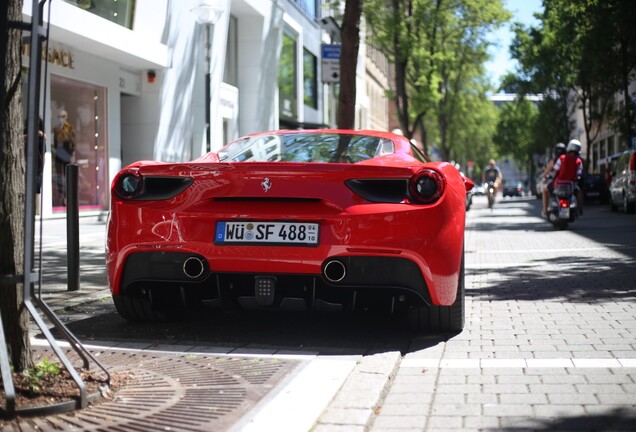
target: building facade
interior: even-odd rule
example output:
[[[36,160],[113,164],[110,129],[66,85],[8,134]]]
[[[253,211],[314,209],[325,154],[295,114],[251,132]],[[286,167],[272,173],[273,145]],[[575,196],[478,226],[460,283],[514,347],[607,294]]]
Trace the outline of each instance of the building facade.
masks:
[[[636,148],[636,137],[631,137],[631,142],[628,142],[627,138],[623,137],[609,121],[606,121],[601,124],[593,126],[593,130],[598,130],[598,134],[593,138],[590,144],[591,149],[590,154],[590,162],[588,170],[591,173],[595,173],[606,174],[614,168],[614,164],[620,154],[624,151],[631,148]],[[625,104],[625,94],[616,94],[613,100],[612,110],[617,111],[622,110]],[[632,81],[627,89],[630,96],[636,94],[636,81]]]
[[[78,164],[80,180],[80,212],[105,212],[109,209],[110,181],[122,167],[139,160],[157,160],[175,162],[191,160],[245,134],[268,130],[335,126],[332,116],[337,86],[321,81],[321,47],[330,40],[320,23],[324,3],[319,0],[61,0],[47,3],[42,14],[49,31],[43,81],[42,115],[47,139],[42,190],[42,211],[44,216],[66,215],[64,168],[69,163]],[[387,66],[369,54],[363,43],[358,68],[358,86],[356,127],[387,130],[388,106],[384,93]],[[200,5],[215,6],[218,13],[214,21],[200,23],[195,13]],[[24,1],[24,21],[30,21],[32,3]],[[28,66],[30,49],[24,46],[23,65]]]

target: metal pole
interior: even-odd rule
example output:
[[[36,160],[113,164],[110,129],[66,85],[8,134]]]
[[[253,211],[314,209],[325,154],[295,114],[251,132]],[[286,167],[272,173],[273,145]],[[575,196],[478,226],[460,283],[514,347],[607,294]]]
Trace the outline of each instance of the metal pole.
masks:
[[[337,128],[337,106],[336,87],[336,83],[330,83],[330,100],[331,104],[330,115],[330,127]]]
[[[78,164],[69,164],[65,167],[66,185],[66,211],[67,215],[66,219],[67,225],[67,274],[68,278],[67,283],[67,291],[79,291],[79,220],[78,185]]]
[[[206,152],[211,152],[211,115],[210,111],[211,97],[211,87],[210,89],[211,74],[210,70],[211,66],[211,44],[210,40],[211,34],[211,24],[205,24],[206,32],[206,42],[205,46],[206,54],[205,52],[206,63],[205,86],[205,111],[206,145]]]

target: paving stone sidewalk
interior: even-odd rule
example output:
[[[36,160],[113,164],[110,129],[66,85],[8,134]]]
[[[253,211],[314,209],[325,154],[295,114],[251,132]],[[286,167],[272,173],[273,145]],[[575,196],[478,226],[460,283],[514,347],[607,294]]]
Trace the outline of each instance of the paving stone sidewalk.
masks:
[[[579,235],[576,230],[554,231],[539,215],[538,201],[512,200],[498,203],[491,213],[477,196],[468,215],[466,245],[467,323],[463,333],[452,336],[434,335],[418,337],[404,357],[398,352],[383,352],[362,357],[313,428],[317,432],[483,430],[636,430],[636,289],[634,285],[635,245],[624,239],[636,238],[636,228],[617,234],[603,245],[591,236]],[[43,287],[43,298],[55,308],[62,308],[84,301],[92,301],[109,296],[103,273],[98,272],[99,241],[87,245],[81,256],[88,266],[95,266],[95,272],[82,282],[80,293],[66,292],[63,285]],[[588,208],[576,228],[592,234],[602,215],[600,210]]]

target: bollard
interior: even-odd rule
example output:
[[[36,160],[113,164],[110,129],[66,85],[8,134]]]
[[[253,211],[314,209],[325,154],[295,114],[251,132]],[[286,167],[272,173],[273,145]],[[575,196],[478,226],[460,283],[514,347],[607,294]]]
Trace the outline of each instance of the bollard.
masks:
[[[67,291],[75,291],[79,290],[79,215],[78,182],[78,164],[70,164],[65,167],[66,185],[66,210],[67,232]]]

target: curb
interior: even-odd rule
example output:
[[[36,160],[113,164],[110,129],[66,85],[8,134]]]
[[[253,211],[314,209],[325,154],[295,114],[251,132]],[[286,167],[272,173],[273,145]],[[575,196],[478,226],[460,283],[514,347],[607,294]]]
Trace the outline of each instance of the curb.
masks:
[[[370,429],[378,409],[385,397],[397,372],[402,357],[400,352],[392,351],[363,357],[357,364],[331,402],[319,418],[312,430],[316,432],[332,432],[340,430],[351,432],[362,432]]]

